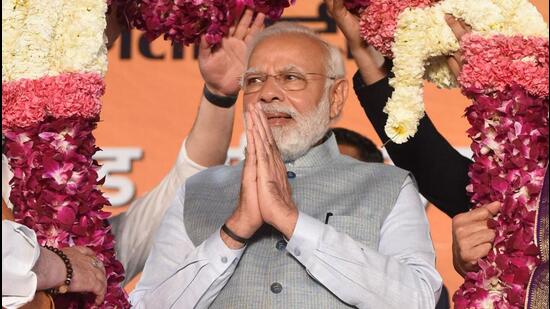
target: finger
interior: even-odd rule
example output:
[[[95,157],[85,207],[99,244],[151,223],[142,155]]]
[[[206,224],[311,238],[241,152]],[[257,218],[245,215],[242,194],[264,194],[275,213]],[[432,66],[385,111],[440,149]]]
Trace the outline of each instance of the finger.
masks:
[[[335,9],[336,11],[345,9],[344,2],[344,0],[332,0],[334,11]]]
[[[247,143],[246,150],[246,156],[245,165],[255,165],[256,163],[256,154],[255,143],[252,130],[253,126],[253,122],[251,118],[250,113],[248,110],[246,113],[245,111],[245,117],[247,125],[246,132]]]
[[[104,295],[102,296],[96,296],[95,300],[95,304],[98,306],[99,306],[103,303],[104,299]]]
[[[103,272],[103,271],[97,268],[93,268],[92,270],[92,274],[90,276],[93,278],[89,278],[92,283],[94,287],[94,293],[96,293],[96,295],[100,295],[103,291],[103,287],[106,286],[107,281],[106,276]]]
[[[264,165],[268,159],[267,154],[267,149],[266,149],[261,136],[258,128],[259,126],[256,121],[258,121],[254,118],[253,117],[254,127],[252,130],[253,136],[255,142],[256,154],[257,162],[257,166],[260,167],[260,165],[264,166]]]
[[[96,268],[94,272],[94,274],[99,281],[102,282],[107,282],[106,272],[104,268],[102,267],[100,268]]]
[[[453,32],[458,41],[460,41],[463,36],[467,33],[467,29],[455,18],[451,15],[450,14],[446,14],[445,16],[445,20]]]
[[[463,20],[460,19],[459,22],[463,29],[465,29],[467,33],[471,32],[472,31],[472,27]]]
[[[264,144],[260,142],[256,142],[256,154],[257,160],[256,167],[257,189],[259,195],[263,193],[269,192],[266,186],[269,182],[271,178],[270,167],[270,163],[267,154],[267,150]],[[257,141],[261,140],[261,137],[256,126],[253,133],[254,135],[254,140]]]
[[[277,156],[276,147],[273,146],[273,141],[269,139],[270,130],[269,126],[266,126],[268,121],[262,122],[261,115],[262,112],[260,107],[256,108],[256,118],[257,116],[256,122],[260,124],[258,129],[260,133],[262,138],[262,142],[266,150],[267,157],[269,166],[274,169],[276,162],[275,157]]]
[[[275,142],[272,134],[271,129],[268,123],[267,118],[265,114],[261,108],[258,108],[258,113],[263,129],[264,130],[266,134],[267,140],[271,146],[275,145]]]
[[[245,39],[245,43],[251,41],[256,34],[264,29],[265,14],[261,13],[259,13],[256,17],[253,23],[249,29]]]
[[[200,40],[199,47],[199,58],[202,59],[206,58],[207,57],[212,53],[211,48],[209,44],[206,39],[206,35],[202,35]]]
[[[486,208],[493,217],[497,214],[498,214],[501,208],[501,203],[497,201],[490,203],[483,206],[485,208]]]
[[[99,263],[100,263],[98,267],[97,267],[103,275],[104,276],[106,276],[106,269],[104,263],[100,260],[98,258]]]
[[[256,123],[260,123],[258,130],[260,132],[262,139],[261,143],[266,150],[266,156],[267,162],[266,168],[268,168],[274,176],[286,181],[286,167],[285,167],[280,154],[271,134],[271,130],[267,122],[267,119],[260,106],[258,105],[255,110],[257,118],[256,119]]]
[[[252,121],[254,125],[253,130],[253,137],[255,142],[257,163],[258,169],[260,169],[260,167],[267,168],[267,166],[271,164],[271,163],[267,161],[271,161],[269,157],[270,155],[269,147],[266,143],[265,133],[262,129],[262,125],[258,115],[258,105],[253,104],[251,107],[251,115]]]
[[[263,124],[261,120],[260,113],[260,107],[255,105],[253,113],[254,122],[255,126],[258,131],[260,135],[261,139],[259,142],[257,139],[258,144],[261,143],[265,143],[265,142],[269,143],[268,140],[267,133]]]
[[[104,301],[105,296],[107,288],[106,280],[100,280],[98,279],[96,291],[93,292],[96,294],[95,302],[97,305],[101,305]]]
[[[472,210],[468,213],[470,221],[484,221],[488,219],[493,217],[492,213],[485,207],[482,207]]]
[[[460,74],[461,70],[461,68],[460,61],[458,61],[454,54],[453,56],[449,56],[447,59],[447,63],[452,73],[457,79]]]
[[[268,123],[267,118],[263,110],[259,109],[259,116],[264,130],[266,134],[268,143],[270,147],[272,155],[271,158],[276,161],[277,165],[277,166],[280,170],[281,166],[284,168],[285,176],[286,174],[286,168],[283,161],[276,142],[275,141],[272,132],[271,128]]]
[[[229,31],[225,37],[233,36],[236,29],[236,25],[232,25],[229,29]]]
[[[333,10],[334,4],[334,0],[324,0],[325,6],[326,4],[327,12],[332,18],[332,16],[330,15],[332,10]]]
[[[477,259],[476,261],[466,262],[468,263],[463,263],[463,265],[462,269],[466,272],[475,272],[479,270],[479,265],[478,267]],[[465,273],[464,274],[465,276]]]
[[[344,0],[328,0],[327,2],[326,0],[327,6],[328,14],[333,18],[344,16],[348,11],[344,4]]]
[[[75,249],[82,254],[88,256],[90,256],[95,258],[96,254],[93,250],[87,247],[79,246],[75,246],[74,249]]]
[[[90,256],[91,260],[91,262],[89,263],[93,264],[91,265],[98,269],[102,267],[103,267],[103,263],[95,254]]]
[[[468,238],[472,235],[476,233],[481,231],[490,230],[487,225],[487,221],[475,221],[463,226],[453,227],[453,235],[457,240],[461,242]]]
[[[467,243],[467,248],[463,248],[466,250],[470,250],[470,249],[481,245],[487,243],[492,244],[496,234],[494,230],[482,230],[484,231],[480,231],[473,234],[469,237],[464,240],[464,243]]]
[[[343,8],[344,4],[344,0],[325,0],[325,5],[326,3],[328,13],[332,16],[332,13],[335,11],[340,10]]]
[[[479,244],[481,245],[475,247],[470,250],[470,256],[469,263],[474,263],[472,264],[476,265],[478,260],[482,258],[486,257],[492,248],[492,244],[490,243],[486,243],[482,244]]]
[[[253,11],[250,9],[246,9],[235,30],[235,32],[233,36],[234,37],[238,39],[243,40],[247,33],[251,22],[252,22],[253,15]]]

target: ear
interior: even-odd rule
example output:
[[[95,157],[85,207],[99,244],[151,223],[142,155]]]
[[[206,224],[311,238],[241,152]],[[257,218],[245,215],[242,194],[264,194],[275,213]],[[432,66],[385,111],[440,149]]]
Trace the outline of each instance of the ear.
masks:
[[[334,85],[330,88],[330,119],[333,120],[340,115],[349,93],[349,83],[344,77],[343,79],[339,79],[335,81]]]

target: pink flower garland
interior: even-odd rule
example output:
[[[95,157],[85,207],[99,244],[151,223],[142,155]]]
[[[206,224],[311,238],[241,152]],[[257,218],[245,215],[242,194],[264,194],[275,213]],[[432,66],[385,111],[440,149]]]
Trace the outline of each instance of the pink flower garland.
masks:
[[[122,265],[115,259],[114,242],[108,222],[109,213],[102,211],[103,206],[110,204],[99,189],[97,178],[98,163],[91,158],[97,150],[92,132],[96,125],[97,119],[85,119],[79,116],[59,119],[49,116],[37,124],[24,128],[10,128],[5,130],[6,140],[6,153],[14,176],[10,182],[12,188],[10,199],[14,206],[14,214],[16,221],[29,227],[35,231],[40,245],[49,245],[59,248],[70,246],[86,246],[92,249],[105,266],[108,282],[107,294],[101,308],[130,308],[125,292],[119,285],[124,278]],[[56,306],[60,308],[94,308],[94,295],[90,294],[85,295],[69,293],[55,297]]]
[[[101,108],[101,103],[100,99],[104,92],[104,85],[102,77],[95,73],[67,73],[56,76],[47,76],[36,80],[22,79],[2,84],[2,126],[7,128],[32,126],[42,121],[48,114],[57,118],[76,116],[87,118],[93,118],[98,114]]]
[[[548,130],[548,93],[540,90],[548,87],[548,76],[531,76],[533,72],[548,72],[548,40],[542,43],[540,38],[529,38],[496,36],[491,38],[471,37],[464,40],[462,49],[466,51],[465,64],[461,76],[461,81],[468,81],[462,91],[475,102],[465,112],[472,127],[467,131],[473,141],[474,163],[470,169],[471,184],[466,188],[472,195],[471,202],[478,207],[497,200],[503,204],[501,211],[491,223],[497,234],[492,249],[487,257],[479,261],[480,271],[468,273],[463,284],[453,297],[455,308],[520,308],[524,306],[527,285],[531,272],[539,262],[538,249],[534,242],[534,225],[539,194],[542,186],[548,154],[549,139]],[[536,65],[513,65],[525,56],[537,59]],[[480,53],[493,55],[495,62],[489,61],[491,56],[486,57]]]
[[[489,39],[474,35],[470,35],[463,38],[464,56],[468,62],[461,71],[460,82],[463,88],[471,88],[484,89],[488,91],[503,91],[515,84],[520,86],[533,95],[541,97],[548,96],[548,77],[549,71],[548,60],[548,39],[542,38],[526,38],[522,36],[509,37],[501,35],[494,36]]]
[[[407,8],[428,7],[439,0],[370,0],[368,5],[361,13],[360,27],[361,37],[385,56],[392,57],[392,52],[391,50],[394,39],[394,34],[397,24],[399,14]]]
[[[14,206],[14,214],[16,221],[35,230],[40,245],[49,245],[59,248],[70,246],[87,246],[96,252],[98,257],[105,265],[108,281],[107,293],[102,307],[117,308],[129,308],[126,293],[119,285],[124,278],[122,265],[115,259],[114,242],[107,219],[110,215],[100,209],[109,203],[99,190],[97,178],[98,164],[91,158],[97,150],[92,132],[95,127],[101,107],[100,98],[104,92],[104,84],[101,75],[93,73],[66,73],[58,76],[46,77],[35,80],[24,79],[3,83],[2,102],[2,112],[3,132],[6,137],[6,155],[14,175],[10,183],[12,188],[10,198]],[[94,308],[94,295],[70,294],[55,296],[56,305],[61,308]]]
[[[273,19],[279,18],[285,8],[293,4],[296,0],[183,0],[179,1],[171,0],[113,0],[113,5],[117,6],[118,12],[130,26],[145,31],[148,38],[153,40],[162,35],[167,39],[188,45],[199,41],[201,36],[205,33],[207,42],[212,45],[219,43],[228,32],[231,26],[240,15],[246,6],[250,7],[258,12],[262,12]]]

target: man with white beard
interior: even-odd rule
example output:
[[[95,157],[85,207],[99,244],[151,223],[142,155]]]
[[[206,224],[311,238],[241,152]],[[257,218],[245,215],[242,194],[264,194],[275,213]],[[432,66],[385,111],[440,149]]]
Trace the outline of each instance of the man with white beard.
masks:
[[[337,49],[324,42],[312,31],[297,25],[281,23],[268,28],[258,35],[249,50],[247,69],[242,78],[247,142],[246,157],[242,164],[233,167],[223,166],[212,168],[193,176],[180,190],[165,217],[157,234],[141,280],[131,296],[131,302],[137,308],[401,308],[433,308],[441,290],[441,278],[435,269],[435,257],[426,216],[415,186],[407,172],[391,166],[362,162],[340,154],[329,125],[340,113],[349,91],[342,58]]]

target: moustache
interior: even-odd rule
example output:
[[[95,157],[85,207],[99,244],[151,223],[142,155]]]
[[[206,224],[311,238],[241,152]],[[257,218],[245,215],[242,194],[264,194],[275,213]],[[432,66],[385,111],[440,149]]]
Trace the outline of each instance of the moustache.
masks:
[[[259,105],[263,112],[267,114],[268,113],[283,113],[287,114],[293,118],[299,118],[301,115],[297,110],[290,106],[286,106],[281,104],[273,103],[259,103]]]

